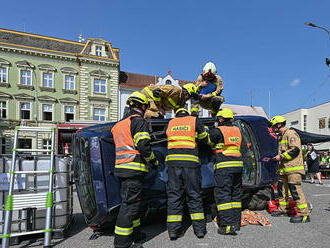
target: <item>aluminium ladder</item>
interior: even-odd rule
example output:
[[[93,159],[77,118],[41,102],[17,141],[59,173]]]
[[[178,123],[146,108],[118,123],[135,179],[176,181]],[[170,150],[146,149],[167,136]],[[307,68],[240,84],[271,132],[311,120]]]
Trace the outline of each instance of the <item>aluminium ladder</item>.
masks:
[[[17,126],[15,128],[15,132],[11,167],[9,173],[10,173],[9,190],[5,207],[5,218],[2,239],[2,248],[7,248],[9,245],[9,239],[12,237],[44,233],[44,247],[51,247],[51,235],[52,231],[51,224],[53,201],[53,179],[55,163],[55,128],[33,127]],[[46,208],[45,229],[25,232],[11,233],[12,211],[26,209],[28,208]],[[36,175],[45,174],[49,174],[48,192],[44,192],[24,194],[14,194],[14,187],[15,175],[18,174],[31,174]],[[40,171],[15,171],[15,167],[17,155],[15,154],[18,152],[36,152],[37,154],[40,152],[50,152],[50,170]],[[23,149],[17,148],[19,132],[23,132],[50,132],[52,141],[51,145],[51,149],[37,149],[37,145],[36,145],[36,149]],[[36,144],[38,144],[37,140]]]

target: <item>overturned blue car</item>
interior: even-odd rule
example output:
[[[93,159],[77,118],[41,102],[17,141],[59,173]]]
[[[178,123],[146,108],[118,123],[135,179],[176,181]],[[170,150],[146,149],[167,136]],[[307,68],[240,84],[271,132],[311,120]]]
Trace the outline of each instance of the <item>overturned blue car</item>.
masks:
[[[73,157],[74,177],[81,208],[88,225],[95,229],[113,225],[121,202],[119,191],[119,180],[114,176],[115,156],[115,147],[110,130],[115,123],[108,123],[85,128],[73,136]],[[278,179],[277,173],[278,166],[276,162],[264,163],[262,158],[275,156],[277,152],[277,145],[276,138],[270,134],[267,118],[256,116],[236,116],[234,124],[239,128],[242,134],[242,142],[241,151],[244,163],[243,172],[243,183],[242,206],[248,208],[261,209],[265,207],[265,202],[271,198],[270,186]],[[143,213],[155,212],[166,207],[166,193],[167,171],[165,164],[165,158],[167,154],[167,141],[165,133],[169,120],[164,119],[160,120],[148,120],[152,142],[152,148],[161,165],[156,170],[149,168],[149,174],[146,178],[143,195]],[[201,165],[202,182],[204,206],[206,212],[211,212],[210,207],[213,203],[213,165],[214,156],[210,147],[199,145],[199,154]],[[202,118],[201,120],[205,126],[214,126],[214,120],[210,118]],[[261,206],[255,201],[250,200],[257,197]]]

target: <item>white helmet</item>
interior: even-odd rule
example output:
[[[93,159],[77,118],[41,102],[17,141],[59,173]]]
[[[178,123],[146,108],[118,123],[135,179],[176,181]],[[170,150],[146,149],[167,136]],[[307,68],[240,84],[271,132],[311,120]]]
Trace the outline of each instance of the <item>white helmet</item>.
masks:
[[[207,63],[206,63],[203,69],[203,75],[204,75],[210,72],[211,73],[214,75],[217,73],[216,66],[213,64],[215,63],[209,62]]]

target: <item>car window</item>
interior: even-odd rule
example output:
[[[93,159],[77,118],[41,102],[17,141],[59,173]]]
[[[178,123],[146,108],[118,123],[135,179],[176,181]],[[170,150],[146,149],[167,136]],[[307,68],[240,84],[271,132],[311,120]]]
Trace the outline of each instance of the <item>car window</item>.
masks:
[[[248,124],[244,121],[240,120],[238,120],[234,122],[235,126],[239,127],[240,130],[242,135],[241,152],[243,160],[244,165],[243,168],[243,173],[242,177],[243,185],[254,185],[256,181],[257,177],[257,158],[259,157],[258,153],[258,149],[257,142],[252,130]]]

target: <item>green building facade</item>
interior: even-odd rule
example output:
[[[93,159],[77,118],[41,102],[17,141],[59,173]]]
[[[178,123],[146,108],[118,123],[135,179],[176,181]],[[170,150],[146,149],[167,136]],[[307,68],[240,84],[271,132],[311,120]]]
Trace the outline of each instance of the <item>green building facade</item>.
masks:
[[[94,123],[108,121],[117,121],[119,108],[118,97],[119,67],[120,69],[119,49],[112,47],[110,42],[100,39],[89,39],[85,42],[77,42],[33,34],[4,29],[0,29],[0,154],[10,152],[13,140],[13,128],[18,125],[55,127],[57,124],[84,121]],[[36,144],[35,134],[30,133],[20,140],[20,146],[34,148]],[[49,137],[40,135],[38,139],[38,146],[48,147],[50,143]]]

